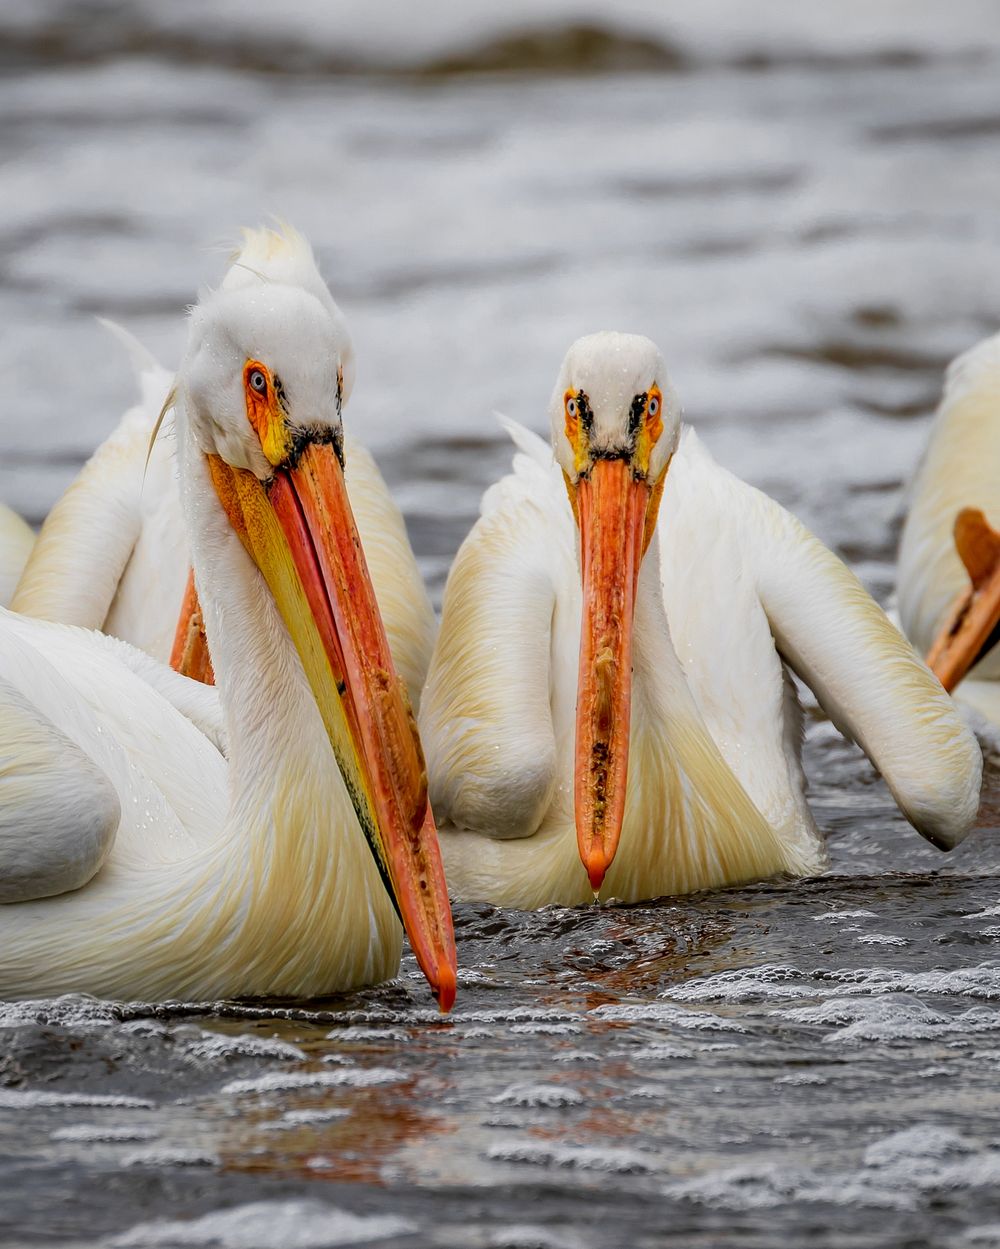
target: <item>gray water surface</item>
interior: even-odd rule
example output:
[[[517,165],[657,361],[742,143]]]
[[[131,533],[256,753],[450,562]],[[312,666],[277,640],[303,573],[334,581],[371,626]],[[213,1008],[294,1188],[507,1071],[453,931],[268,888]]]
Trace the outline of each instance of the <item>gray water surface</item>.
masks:
[[[720,460],[791,507],[888,600],[902,501],[949,358],[1000,324],[1000,12],[990,3],[600,3],[590,0],[475,5],[109,3],[8,0],[0,12],[0,365],[5,382],[0,495],[37,522],[133,395],[127,366],[93,314],[120,319],[171,364],[180,356],[183,307],[218,274],[237,227],[274,212],[307,232],[354,331],[360,370],[346,421],[371,444],[399,500],[434,595],[488,485],[510,460],[495,409],[544,431],[546,400],[564,350],[577,334],[610,327],[646,332],[662,345],[690,419]],[[635,906],[519,914],[458,905],[460,995],[454,1015],[439,1019],[410,957],[396,983],[326,1002],[163,1005],[61,1001],[0,1005],[0,1244],[9,1245],[308,1247],[347,1245],[632,1249],[648,1246],[1000,1246],[1000,785],[989,771],[979,831],[944,857],[910,831],[866,761],[812,711],[806,747],[812,799],[833,856],[825,877]]]

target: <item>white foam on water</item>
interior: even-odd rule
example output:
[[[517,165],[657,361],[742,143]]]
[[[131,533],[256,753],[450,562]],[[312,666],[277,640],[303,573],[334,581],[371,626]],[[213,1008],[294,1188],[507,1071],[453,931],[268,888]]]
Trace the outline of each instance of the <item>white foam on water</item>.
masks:
[[[334,1108],[302,1109],[286,1111],[282,1117],[281,1124],[288,1127],[334,1122],[349,1117],[352,1113],[349,1108],[338,1107]]]
[[[277,1200],[251,1203],[213,1212],[193,1220],[161,1221],[141,1223],[105,1242],[107,1249],[171,1249],[177,1246],[202,1246],[212,1249],[324,1249],[378,1241],[415,1232],[415,1224],[393,1215],[359,1216],[315,1200]]]
[[[10,1089],[0,1088],[0,1109],[21,1109],[79,1107],[129,1109],[152,1109],[156,1104],[147,1099],[121,1095]]]
[[[829,979],[836,981],[839,987],[829,991],[834,993],[869,994],[892,992],[918,993],[980,997],[987,1000],[1000,999],[1000,968],[986,963],[946,971],[938,970],[911,972],[885,968],[857,969],[843,969],[829,973]]]
[[[538,1008],[519,1007],[515,1008],[471,1010],[455,1020],[456,1025],[477,1024],[491,1024],[506,1023],[510,1024],[564,1022],[571,1022],[578,1017],[572,1012],[555,1008]]]
[[[476,969],[470,968],[459,968],[457,976],[458,986],[466,988],[475,987],[491,988],[496,986],[497,982],[494,977],[489,976]]]
[[[859,943],[887,946],[905,946],[910,943],[904,938],[897,935],[889,934],[872,933],[860,935],[856,939]]]
[[[263,1076],[234,1080],[223,1086],[220,1092],[224,1095],[264,1094],[327,1087],[346,1087],[363,1088],[401,1082],[407,1078],[403,1071],[385,1068],[338,1068],[334,1070],[286,1074],[274,1073]]]
[[[218,1156],[207,1151],[183,1147],[164,1146],[132,1151],[121,1158],[121,1166],[129,1168],[216,1167],[221,1164]]]
[[[797,1169],[782,1163],[751,1164],[715,1171],[693,1179],[672,1182],[664,1189],[669,1196],[684,1199],[710,1207],[739,1211],[774,1208],[801,1202],[814,1202],[850,1206],[902,1209],[910,1208],[914,1203],[912,1196],[869,1188],[852,1176],[822,1176],[807,1169]]]
[[[724,1031],[742,1033],[747,1030],[734,1020],[703,1012],[686,1011],[664,1002],[657,1001],[635,1004],[607,1004],[596,1007],[589,1012],[592,1017],[611,1022],[654,1022],[663,1023],[689,1030],[706,1031]]]
[[[70,994],[51,999],[26,1000],[0,1004],[0,1027],[33,1027],[54,1026],[75,1031],[86,1031],[114,1029],[137,1037],[159,1039],[171,1034],[171,1029],[158,1021],[144,1018],[122,1021],[123,1004],[76,994]],[[233,1058],[272,1059],[279,1061],[304,1061],[307,1056],[299,1048],[275,1038],[222,1034],[200,1029],[195,1025],[180,1025],[172,1031],[177,1042],[176,1053],[185,1059],[208,1064]],[[128,1009],[141,1008],[142,1004],[133,1004]]]
[[[120,1024],[120,1004],[76,994],[70,994],[48,999],[31,999],[0,1003],[0,1027],[20,1027],[53,1024],[65,1027],[106,1027]]]
[[[661,1044],[656,1043],[628,1048],[621,1048],[609,1051],[611,1057],[625,1057],[633,1060],[646,1061],[660,1061],[691,1060],[695,1058],[695,1052],[687,1050],[668,1044]]]
[[[864,1152],[857,1169],[841,1171],[789,1167],[785,1162],[756,1164],[720,1170],[695,1178],[671,1182],[666,1189],[667,1194],[726,1209],[745,1210],[776,1207],[796,1203],[824,1203],[876,1208],[912,1209],[921,1206],[930,1192],[953,1192],[995,1186],[1000,1178],[1000,1150],[986,1148],[946,1127],[932,1124],[917,1124],[872,1143]]]
[[[797,1023],[846,1025],[835,1030],[824,1038],[825,1042],[858,1042],[862,1041],[891,1042],[903,1040],[935,1039],[953,1033],[984,1032],[1000,1029],[1000,1013],[978,1006],[954,1015],[938,1011],[918,999],[903,997],[885,996],[874,998],[842,998],[830,999],[818,1005],[781,1011],[782,1016]]]
[[[76,1124],[55,1130],[50,1136],[53,1141],[88,1143],[136,1143],[156,1139],[159,1134],[156,1128],[136,1126],[132,1127],[92,1124]]]
[[[918,1124],[907,1129],[901,1130],[868,1146],[863,1157],[864,1165],[877,1167],[893,1165],[918,1159],[939,1159],[951,1156],[965,1156],[976,1152],[977,1146],[950,1128],[932,1124]]]
[[[757,967],[732,969],[701,979],[692,980],[668,988],[661,993],[661,997],[683,1002],[720,1002],[738,1004],[768,1000],[795,999],[810,995],[814,990],[804,982],[807,974],[792,966],[777,964],[766,964]]]
[[[564,1169],[622,1174],[645,1174],[654,1169],[654,1159],[635,1150],[571,1145],[556,1145],[539,1141],[507,1141],[490,1145],[486,1155],[489,1160],[506,1163],[514,1163]]]
[[[910,971],[881,967],[808,972],[790,965],[766,964],[755,967],[730,969],[707,977],[690,980],[663,990],[660,996],[678,1002],[738,1005],[763,1002],[851,995],[879,995],[889,993],[913,993],[1000,999],[1000,968],[984,963],[950,970]],[[903,938],[871,934],[858,937],[858,941],[874,944],[906,944]]]
[[[860,909],[854,910],[835,910],[819,914],[813,917],[813,921],[837,921],[845,919],[872,918],[877,918],[877,913],[869,910]]]
[[[652,1101],[659,1102],[663,1100],[667,1090],[665,1085],[644,1084],[615,1094],[613,1100],[618,1101]]]
[[[383,1028],[363,1026],[351,1026],[346,1028],[332,1031],[327,1034],[327,1039],[335,1040],[346,1043],[360,1043],[391,1044],[404,1043],[409,1039],[407,1033],[403,1029],[389,1027]]]
[[[511,1025],[509,1031],[513,1034],[547,1036],[564,1036],[577,1034],[582,1030],[578,1024],[565,1022],[535,1022],[533,1023],[520,1023]]]
[[[892,1134],[867,1148],[863,1165],[871,1171],[867,1182],[889,1184],[899,1190],[915,1190],[919,1192],[959,1190],[995,1186],[1000,1182],[1000,1150],[983,1146],[946,1127],[932,1124],[920,1124]]]
[[[166,1036],[169,1030],[166,1025],[153,1019],[139,1018],[140,1019],[129,1020],[119,1025],[119,1031],[132,1035],[158,1039]]]
[[[490,1104],[540,1108],[555,1108],[581,1105],[584,1099],[581,1094],[575,1090],[561,1085],[518,1083],[510,1086],[502,1092],[489,1099]]]
[[[205,1033],[200,1038],[184,1046],[186,1054],[200,1061],[211,1062],[233,1058],[245,1058],[282,1061],[304,1061],[308,1058],[304,1051],[293,1045],[275,1038]]]
[[[551,1057],[553,1061],[568,1064],[580,1063],[582,1064],[597,1063],[601,1061],[601,1056],[593,1051],[573,1049],[556,1052]]]

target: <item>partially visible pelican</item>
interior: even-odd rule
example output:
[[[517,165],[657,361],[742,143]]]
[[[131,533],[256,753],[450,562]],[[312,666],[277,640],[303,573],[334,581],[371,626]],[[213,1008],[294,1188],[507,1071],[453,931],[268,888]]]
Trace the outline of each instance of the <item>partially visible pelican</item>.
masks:
[[[165,435],[150,449],[151,432],[172,388],[173,378],[132,336],[118,326],[104,322],[129,353],[141,394],[49,513],[10,606],[29,616],[96,629],[121,637],[165,662],[169,657],[188,572],[187,540],[180,517],[174,466],[173,416],[167,415]]]
[[[177,380],[175,439],[185,527],[217,677],[218,693],[183,678],[116,638],[10,613],[0,613],[0,730],[4,767],[0,781],[0,898],[0,997],[81,991],[111,997],[309,996],[375,982],[395,974],[402,946],[395,899],[416,955],[444,1009],[452,1003],[456,972],[451,921],[413,714],[392,661],[343,482],[341,405],[348,344],[303,239],[287,232],[267,243],[280,257],[268,276],[234,265],[219,290],[205,294],[191,315],[187,348]],[[215,744],[225,732],[228,763]]]
[[[995,726],[1000,726],[1000,650],[994,646],[1000,635],[1000,333],[978,344],[951,363],[925,453],[911,486],[909,510],[901,538],[898,572],[898,604],[902,627],[947,688]]]
[[[514,425],[515,470],[487,492],[478,522],[458,553],[445,590],[442,622],[419,715],[434,807],[443,824],[442,845],[452,895],[521,907],[582,903],[598,893],[629,901],[820,870],[826,858],[807,802],[800,756],[802,720],[790,670],[810,686],[833,721],[857,741],[880,771],[909,822],[944,850],[960,842],[976,815],[981,775],[980,749],[939,684],[849,570],[782,507],[716,465],[690,429],[681,430],[678,403],[658,350],[643,337],[604,333],[578,340],[565,358],[550,405],[553,453],[535,436]]]
[[[33,530],[18,514],[4,504],[0,504],[0,607],[9,605],[20,577],[36,540]]]
[[[190,559],[177,482],[173,413],[164,409],[175,380],[130,333],[110,322],[103,322],[128,350],[141,395],[50,511],[10,606],[24,615],[97,629],[129,642],[189,675],[201,678],[211,673],[197,630],[200,618],[189,577]],[[426,675],[435,629],[433,611],[407,537],[404,522],[369,451],[349,434],[344,441],[348,491],[395,662],[416,707]],[[222,285],[228,290],[252,277],[264,283],[283,279],[289,264],[287,243],[294,231],[250,230]],[[345,319],[313,263],[301,279],[336,321],[343,343],[343,403],[350,398],[355,372],[354,353]],[[150,442],[162,413],[164,419],[154,442]],[[187,634],[194,646],[186,651],[183,645]]]

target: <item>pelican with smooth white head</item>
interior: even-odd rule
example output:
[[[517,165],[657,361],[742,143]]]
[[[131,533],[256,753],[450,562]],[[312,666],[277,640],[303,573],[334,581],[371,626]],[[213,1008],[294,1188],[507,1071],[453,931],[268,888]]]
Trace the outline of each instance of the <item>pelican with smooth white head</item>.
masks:
[[[349,354],[344,328],[314,285],[294,280],[311,255],[299,236],[284,235],[270,242],[291,252],[285,275],[228,284],[204,295],[191,315],[188,346],[177,380],[175,423],[182,509],[218,685],[218,696],[115,639],[6,612],[0,620],[0,691],[12,756],[0,798],[0,875],[8,904],[0,910],[0,996],[78,991],[116,997],[313,996],[393,976],[401,953],[400,913],[417,958],[444,1009],[456,991],[454,939],[420,748],[404,683],[396,675],[344,484],[341,416]],[[228,765],[215,743],[228,740]]]
[[[1000,727],[1000,577],[1000,339],[997,333],[957,358],[948,369],[943,393],[922,459],[910,488],[909,507],[901,538],[898,569],[898,605],[904,630],[949,691],[995,728]]]
[[[446,588],[441,626],[419,717],[452,894],[525,908],[585,902],[596,894],[631,901],[772,877],[816,873],[825,863],[822,841],[807,804],[800,755],[802,720],[791,672],[808,684],[835,723],[858,742],[878,767],[910,823],[938,846],[948,849],[963,838],[976,815],[981,769],[980,751],[937,682],[846,567],[776,503],[715,465],[690,429],[682,429],[678,403],[659,351],[642,336],[602,333],[577,341],[563,363],[551,403],[552,451],[521,427],[508,427],[520,449],[512,474],[486,492],[480,519],[459,551]]]

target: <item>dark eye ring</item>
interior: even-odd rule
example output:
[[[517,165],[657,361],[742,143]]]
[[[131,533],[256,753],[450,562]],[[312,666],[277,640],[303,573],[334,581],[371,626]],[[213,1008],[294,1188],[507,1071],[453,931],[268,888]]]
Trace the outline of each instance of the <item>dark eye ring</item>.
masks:
[[[577,401],[573,398],[569,398],[566,403],[566,408],[567,414],[571,417],[576,417],[578,408]]]
[[[266,393],[267,387],[267,380],[265,374],[259,369],[255,369],[250,372],[248,380],[251,388],[258,393],[262,394]]]
[[[649,399],[647,407],[648,414],[651,416],[655,416],[659,409],[659,402],[658,397],[654,396]]]

